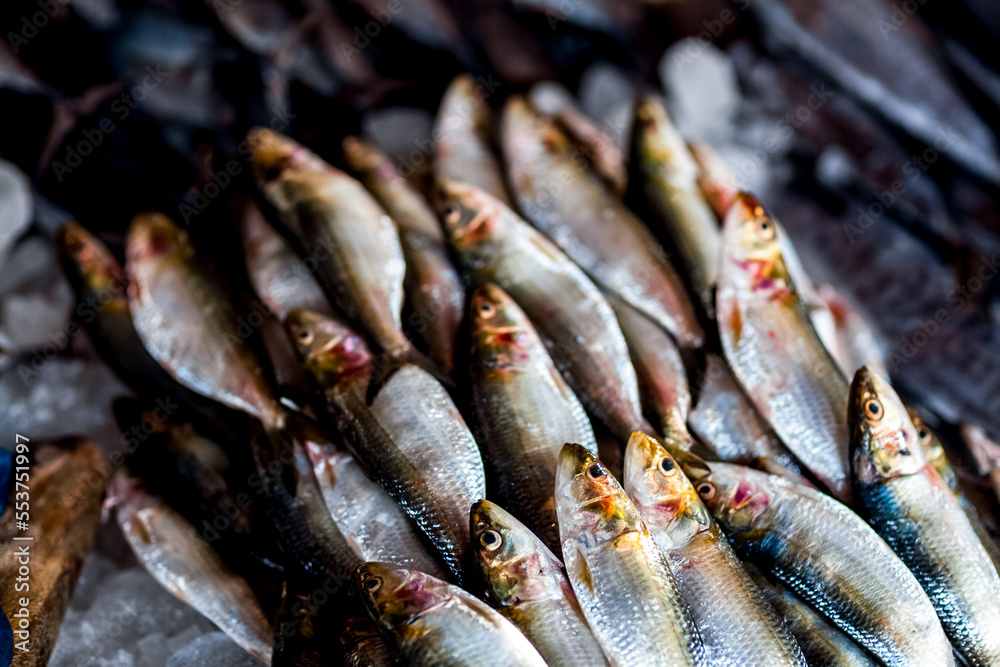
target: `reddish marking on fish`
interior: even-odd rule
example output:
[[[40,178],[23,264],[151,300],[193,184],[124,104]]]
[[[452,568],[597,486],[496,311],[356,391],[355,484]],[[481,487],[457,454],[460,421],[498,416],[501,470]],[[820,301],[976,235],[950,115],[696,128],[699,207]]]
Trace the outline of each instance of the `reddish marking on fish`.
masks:
[[[746,505],[750,501],[753,496],[753,490],[751,486],[744,481],[741,480],[734,495],[733,508],[738,509]]]

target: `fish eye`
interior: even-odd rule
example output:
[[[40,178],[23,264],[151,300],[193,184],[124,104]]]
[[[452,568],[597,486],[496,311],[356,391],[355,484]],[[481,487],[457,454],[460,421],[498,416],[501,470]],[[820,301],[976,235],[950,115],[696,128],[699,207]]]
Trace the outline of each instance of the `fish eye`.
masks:
[[[495,551],[502,545],[502,538],[498,532],[493,530],[487,530],[480,536],[480,541],[484,548],[490,551]]]
[[[883,407],[877,399],[871,398],[865,401],[864,406],[865,413],[868,418],[873,421],[878,421],[882,418],[884,411]]]
[[[597,463],[594,463],[587,467],[586,474],[591,480],[598,481],[605,477],[605,472],[602,466]]]
[[[299,328],[296,332],[296,336],[300,343],[305,344],[311,343],[314,338],[313,332],[306,328]]]
[[[367,593],[373,593],[377,591],[382,585],[382,579],[378,577],[372,577],[365,580],[362,584],[362,586]]]
[[[769,220],[765,218],[758,223],[758,232],[761,238],[765,240],[769,240],[773,239],[775,235],[774,224]]]
[[[488,302],[481,302],[480,309],[479,309],[482,316],[487,318],[492,317],[496,314],[496,309],[494,305]]]
[[[665,456],[660,460],[659,465],[659,469],[665,474],[669,474],[673,473],[676,469],[676,463],[672,458]]]
[[[920,441],[924,441],[928,440],[930,436],[930,432],[926,428],[922,427],[918,429],[917,434]]]
[[[702,482],[697,486],[696,490],[701,497],[706,500],[709,500],[715,497],[717,490],[716,486],[709,482]]]
[[[461,212],[459,208],[453,204],[449,203],[442,210],[442,217],[447,224],[456,225],[460,220]]]

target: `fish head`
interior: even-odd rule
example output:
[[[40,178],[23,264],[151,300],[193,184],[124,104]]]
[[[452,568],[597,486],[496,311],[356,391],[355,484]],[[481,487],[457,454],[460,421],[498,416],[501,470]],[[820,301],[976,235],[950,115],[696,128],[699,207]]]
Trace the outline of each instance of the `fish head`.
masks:
[[[363,338],[338,318],[296,308],[285,317],[284,325],[291,342],[309,375],[321,386],[332,386],[343,380],[370,375],[373,358],[370,350]]]
[[[624,459],[624,474],[625,488],[648,528],[656,534],[658,541],[661,537],[669,537],[672,546],[680,546],[687,543],[697,533],[711,529],[712,523],[711,516],[678,462],[658,440],[638,430],[630,436]]]
[[[769,476],[765,473],[739,465],[713,462],[711,474],[697,481],[694,486],[696,491],[704,504],[716,519],[720,521],[729,532],[740,533],[765,529],[770,522],[769,513],[773,503],[767,484]]]
[[[356,136],[347,136],[342,143],[342,149],[346,163],[353,170],[360,173],[379,171],[388,179],[394,181],[401,179],[390,161],[372,144]]]
[[[325,162],[311,151],[288,137],[263,127],[256,127],[250,130],[245,141],[250,152],[251,173],[259,187],[264,188],[280,179],[290,171],[323,171],[328,168]]]
[[[635,507],[622,487],[602,462],[589,450],[578,444],[566,443],[560,453],[556,485],[556,499],[558,519],[562,543],[573,540],[587,547],[591,547],[615,540],[627,533],[649,534]]]
[[[501,126],[505,149],[511,154],[517,156],[517,162],[521,164],[535,163],[554,153],[571,151],[570,141],[552,118],[540,112],[532,106],[523,95],[513,95],[506,102],[502,111]]]
[[[932,467],[945,481],[950,488],[955,489],[958,483],[956,474],[949,461],[942,442],[933,430],[931,430],[914,409],[908,407],[907,412],[915,428],[918,441],[926,463]]]
[[[88,289],[98,294],[112,296],[108,305],[127,307],[125,288],[126,281],[123,269],[107,247],[96,237],[75,221],[69,221],[60,226],[56,233],[56,245],[63,262],[71,266]]]
[[[487,282],[476,289],[471,299],[472,330],[479,367],[484,371],[500,374],[518,367],[529,358],[531,349],[540,343],[533,331],[527,317],[517,304],[499,286]]]
[[[446,145],[450,136],[465,127],[474,128],[476,132],[484,135],[489,131],[490,119],[489,109],[480,91],[486,90],[470,74],[460,74],[454,78],[443,95],[437,123],[439,131],[448,130],[442,133],[445,139],[441,143]]]
[[[438,179],[433,190],[432,203],[444,226],[450,242],[465,265],[473,271],[488,267],[500,246],[504,229],[503,220],[506,206],[490,194],[474,186],[447,179]]]
[[[693,182],[697,174],[696,165],[682,137],[672,123],[663,105],[656,97],[641,93],[635,101],[632,143],[635,154],[640,156],[643,163],[658,176],[672,180],[676,179],[686,182]]]
[[[391,631],[405,626],[418,617],[444,604],[448,598],[447,584],[416,570],[409,570],[387,563],[370,562],[360,565],[354,575],[355,583],[365,604],[378,624]]]
[[[127,237],[126,248],[126,260],[128,264],[136,266],[148,261],[153,261],[172,255],[185,255],[193,252],[187,233],[167,216],[158,212],[145,212],[135,216],[131,222]]]
[[[470,518],[471,536],[475,560],[482,573],[488,594],[495,603],[504,606],[511,606],[524,602],[552,598],[561,599],[560,577],[561,564],[558,559],[530,529],[498,505],[486,500],[479,500],[472,507]]]
[[[851,460],[857,481],[864,485],[876,484],[901,476],[913,474],[924,468],[926,464],[917,432],[903,404],[889,382],[877,372],[863,365],[856,373],[851,386],[848,411],[848,418],[851,442]]]
[[[755,294],[761,294],[771,300],[782,299],[794,289],[782,254],[781,229],[776,220],[769,216],[757,198],[750,193],[740,192],[726,215],[723,227],[724,270],[739,289]]]

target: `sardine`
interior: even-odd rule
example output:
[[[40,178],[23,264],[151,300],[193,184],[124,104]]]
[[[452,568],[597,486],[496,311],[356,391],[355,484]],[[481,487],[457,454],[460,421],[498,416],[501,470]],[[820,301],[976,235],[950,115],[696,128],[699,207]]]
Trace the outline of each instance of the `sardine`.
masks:
[[[781,583],[768,580],[758,569],[748,563],[744,565],[751,577],[778,614],[782,617],[785,624],[798,643],[810,667],[878,667],[878,663],[849,637],[818,614]]]
[[[626,449],[624,478],[625,488],[652,536],[664,554],[703,640],[708,664],[733,666],[793,665],[805,667],[806,663],[795,640],[745,571],[729,543],[676,461],[659,442],[643,433],[634,433]]]
[[[545,667],[545,662],[528,640],[504,617],[466,591],[418,571],[412,571],[382,563],[366,563],[357,570],[355,580],[371,616],[385,636],[408,664],[417,667]]]
[[[612,664],[622,666],[662,667],[704,664],[704,647],[663,555],[624,490],[600,461],[587,448],[567,443],[560,453],[560,467],[556,491],[562,551],[568,577],[587,621]]]
[[[719,222],[723,220],[734,202],[739,191],[736,185],[735,177],[725,162],[709,145],[702,142],[693,141],[688,143],[688,148],[698,167],[697,182],[702,195],[709,205]]]
[[[664,438],[685,449],[690,449],[691,443],[686,424],[691,405],[691,400],[684,363],[677,347],[669,335],[644,314],[615,296],[608,296],[608,301],[611,305],[626,341],[633,366],[636,372],[643,405]]]
[[[409,569],[415,569],[439,578],[447,576],[421,541],[420,533],[403,510],[382,487],[367,478],[358,464],[350,454],[336,450],[333,446],[309,442],[307,446],[313,469],[327,507],[331,515],[361,561],[390,562]]]
[[[343,150],[349,166],[397,224],[406,264],[404,287],[413,311],[408,323],[424,340],[431,358],[445,374],[450,375],[454,369],[456,340],[465,305],[465,291],[458,274],[449,257],[445,237],[437,217],[421,194],[415,190],[398,174],[390,161],[372,145],[350,136],[343,143]]]
[[[509,200],[499,161],[491,145],[491,111],[485,100],[489,92],[469,74],[462,74],[455,78],[444,93],[433,131],[433,139],[437,142],[434,158],[434,174],[437,179],[449,180],[467,183],[483,190],[507,204]]]
[[[797,483],[805,483],[797,463],[792,455],[776,436],[770,426],[764,422],[745,396],[723,360],[715,355],[708,355],[700,381],[698,400],[687,421],[690,430],[700,441],[711,449],[713,456],[719,460],[758,468],[772,474],[784,476]]]
[[[851,493],[848,474],[846,414],[848,383],[814,329],[788,269],[781,249],[784,232],[751,194],[741,194],[727,216],[724,231],[724,245],[717,297],[717,311],[721,341],[729,365],[751,402],[800,461],[841,500],[850,501]]]
[[[288,138],[263,128],[254,128],[248,136],[248,144],[253,148],[252,171],[260,190],[299,243],[306,257],[318,263],[317,278],[339,312],[360,326],[379,348],[395,358],[415,358],[420,356],[401,330],[405,261],[396,225],[361,184],[343,172],[331,166],[303,146]]]
[[[220,628],[245,650],[266,663],[270,663],[273,630],[265,612],[246,580],[231,571],[208,543],[201,538],[195,528],[161,499],[140,488],[136,480],[120,477],[115,480],[118,522],[129,544],[139,560],[156,580],[178,599],[190,605]]]
[[[916,431],[901,401],[887,381],[863,366],[855,376],[851,388],[850,410],[851,450],[855,487],[869,522],[910,568],[934,605],[946,633],[957,651],[970,666],[1000,665],[1000,576],[952,492],[942,478],[925,460]]]
[[[90,441],[65,442],[50,450],[41,444],[18,438],[19,447],[15,449],[14,487],[10,507],[0,520],[0,542],[6,546],[0,551],[0,606],[9,620],[14,636],[14,667],[45,667],[55,645],[65,611],[70,601],[86,556],[91,551],[100,519],[108,471],[100,446]],[[27,450],[34,454],[35,461],[46,461],[25,471],[21,455],[28,459]],[[21,528],[16,521],[27,520],[27,529]],[[71,443],[71,451],[58,451]],[[13,541],[18,538],[29,538],[23,541]]]
[[[578,442],[596,453],[597,445],[591,424],[581,404],[560,376],[528,318],[512,299],[493,283],[486,283],[473,294],[471,305],[473,352],[472,371],[473,404],[477,415],[476,434],[484,449],[484,457],[503,502],[542,539],[549,548],[558,553],[559,539],[554,493],[559,450],[563,442]]]
[[[499,506],[486,500],[480,500],[473,505],[471,515],[471,534],[476,562],[485,582],[487,601],[524,633],[551,667],[606,666],[607,661],[601,648],[586,622],[561,563],[548,547],[523,524]]]
[[[502,118],[502,139],[512,188],[519,207],[532,222],[597,282],[652,318],[673,335],[682,348],[700,348],[704,341],[704,334],[683,284],[650,231],[573,155],[567,138],[552,122],[530,107],[523,98],[516,96],[507,101]]]
[[[497,199],[474,187],[453,181],[438,181],[434,203],[446,226],[450,241],[464,267],[476,283],[494,282],[520,306],[538,329],[554,361],[583,404],[621,440],[644,424],[635,373],[629,359],[627,346],[612,310],[598,289],[581,270],[552,243]]]
[[[273,387],[262,368],[264,364],[249,340],[240,335],[238,315],[218,277],[197,256],[187,234],[166,216],[159,213],[143,213],[133,219],[126,242],[126,268],[129,279],[129,305],[135,327],[147,350],[170,374],[187,387],[234,409],[246,412],[260,420],[269,428],[284,421]]]
[[[485,475],[479,447],[445,389],[427,372],[409,363],[391,372],[368,403],[369,381],[376,360],[362,339],[339,320],[304,311],[293,311],[285,322],[318,398],[317,410],[341,431],[364,469],[389,492],[425,534],[456,581],[462,582],[469,545],[467,522],[468,509],[474,501],[485,496]]]
[[[718,221],[702,197],[697,183],[698,167],[683,138],[671,122],[661,102],[653,96],[643,95],[636,100],[632,129],[630,164],[630,200],[637,202],[642,210],[664,228],[685,270],[689,287],[709,317],[714,315],[714,290],[717,280],[721,242]]]
[[[738,554],[784,584],[887,665],[954,665],[951,648],[928,598],[913,575],[891,549],[861,518],[832,498],[813,489],[758,471],[728,463],[711,463],[712,473],[695,484],[696,491],[729,537]]]
[[[625,193],[628,181],[625,155],[615,142],[589,118],[578,109],[570,93],[560,84],[550,81],[537,83],[529,92],[529,100],[533,106],[555,119],[605,183],[617,196],[622,197]]]

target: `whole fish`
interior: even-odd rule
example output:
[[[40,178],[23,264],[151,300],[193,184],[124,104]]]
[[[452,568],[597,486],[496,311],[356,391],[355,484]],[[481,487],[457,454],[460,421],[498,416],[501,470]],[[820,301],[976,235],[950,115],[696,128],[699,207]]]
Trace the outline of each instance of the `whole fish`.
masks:
[[[464,590],[418,571],[413,571],[383,563],[366,563],[357,570],[355,580],[370,614],[386,638],[408,665],[415,667],[544,667],[546,663],[527,639],[501,615]]]
[[[129,306],[135,327],[146,348],[156,361],[181,383],[193,390],[232,408],[246,412],[260,420],[269,428],[283,423],[282,412],[260,358],[248,339],[240,334],[239,317],[218,277],[198,257],[185,232],[162,213],[142,213],[133,218],[126,241],[126,268],[129,279]]]
[[[713,212],[703,199],[697,183],[698,167],[683,138],[672,124],[661,102],[651,95],[640,95],[635,104],[630,153],[630,197],[665,229],[673,247],[677,251],[691,289],[710,318],[714,313],[714,290],[717,279],[721,242],[718,224]]]
[[[395,369],[370,399],[366,401],[374,364],[383,361],[375,359],[362,339],[339,320],[306,311],[292,311],[285,324],[318,397],[317,409],[341,431],[368,474],[382,485],[416,523],[435,548],[453,578],[461,583],[469,547],[467,524],[468,509],[474,501],[485,496],[485,475],[479,447],[445,389],[429,373],[409,363]]]
[[[401,330],[405,261],[396,225],[361,184],[293,140],[263,128],[254,128],[246,140],[253,150],[252,169],[258,187],[300,244],[305,256],[318,263],[317,277],[338,311],[362,328],[380,348],[394,358],[423,359]]]
[[[714,213],[719,222],[723,220],[734,202],[739,191],[735,183],[735,177],[723,159],[708,145],[702,142],[692,141],[687,146],[698,167],[697,182],[700,192]]]
[[[359,465],[350,454],[337,450],[332,446],[309,442],[307,446],[315,475],[330,514],[361,560],[390,562],[406,568],[419,570],[439,578],[447,576],[421,541],[420,533],[403,510],[382,487],[367,478]]]
[[[775,610],[779,614],[799,645],[810,667],[878,667],[878,663],[849,637],[818,614],[781,583],[769,581],[758,569],[748,563],[744,565],[753,580]]]
[[[567,574],[585,617],[612,665],[654,667],[704,664],[704,650],[700,637],[665,559],[624,490],[592,452],[579,445],[567,443],[561,451],[556,496],[563,555]]]
[[[519,305],[538,329],[554,361],[583,404],[621,439],[644,424],[635,373],[628,356],[628,349],[612,310],[597,288],[582,271],[553,244],[500,201],[475,187],[453,181],[439,181],[436,187],[435,205],[446,226],[450,241],[464,267],[476,283],[494,282]]]
[[[913,575],[891,549],[861,518],[827,495],[779,477],[733,464],[711,463],[712,473],[695,484],[696,491],[729,537],[738,554],[784,584],[887,665],[954,665],[951,648],[928,598]]]
[[[559,450],[563,442],[578,442],[596,453],[597,445],[590,422],[582,406],[559,374],[528,318],[512,299],[493,283],[486,283],[474,292],[471,303],[472,337],[473,341],[472,374],[473,403],[477,416],[477,436],[484,448],[484,459],[496,482],[498,494],[512,511],[556,553],[560,549],[554,492]]]
[[[637,432],[630,438],[625,455],[625,488],[652,536],[663,552],[704,642],[706,660],[710,665],[790,665],[805,667],[805,661],[795,640],[747,574],[727,540],[676,461],[661,444],[646,434]]]
[[[507,204],[509,200],[499,161],[491,145],[491,111],[485,100],[488,90],[470,75],[462,74],[455,78],[444,93],[433,130],[433,139],[437,142],[434,157],[434,174],[437,179],[449,180],[467,183],[483,190]]]
[[[795,456],[840,499],[848,503],[851,499],[847,455],[848,436],[846,418],[848,383],[814,329],[783,257],[781,238],[784,233],[753,196],[742,193],[732,207],[725,221],[722,259],[717,296],[717,311],[721,342],[729,365],[751,402]]]
[[[17,457],[33,454],[36,462],[45,460],[25,471],[22,460],[15,459],[14,480],[9,510],[0,518],[0,540],[4,547],[0,552],[0,606],[13,631],[13,646],[9,643],[5,648],[13,653],[14,667],[44,667],[48,662],[86,557],[92,549],[101,518],[108,468],[100,446],[90,441],[62,442],[55,448],[25,439],[20,436],[15,451]],[[28,521],[27,530],[17,524],[26,516]]]
[[[708,355],[698,391],[698,400],[687,421],[691,431],[699,440],[710,448],[714,457],[719,460],[758,468],[772,474],[784,476],[797,483],[805,483],[797,464],[792,455],[762,419],[743,393],[723,360],[715,355]]]
[[[247,273],[254,290],[266,306],[279,320],[283,320],[287,313],[295,309],[306,309],[327,314],[332,313],[332,309],[314,274],[318,265],[300,258],[287,240],[268,223],[260,209],[254,202],[248,202],[240,218],[240,230]]]
[[[933,603],[946,633],[957,651],[970,666],[1000,665],[1000,576],[954,495],[940,475],[925,461],[915,429],[897,395],[888,382],[863,366],[853,378],[850,401],[851,451],[855,485],[869,522],[885,539],[912,571]]]
[[[161,499],[140,488],[134,479],[116,478],[115,483],[118,523],[129,544],[139,560],[156,580],[178,599],[190,605],[220,628],[245,650],[266,663],[270,663],[272,644],[272,628],[267,615],[246,580],[231,571],[207,542],[202,539],[195,528]]]
[[[422,336],[433,360],[441,370],[450,375],[454,369],[456,340],[465,305],[465,290],[449,257],[445,237],[437,217],[424,198],[398,174],[390,161],[373,146],[355,137],[349,137],[343,141],[343,150],[349,166],[397,224],[406,264],[404,287],[413,311],[408,324]]]
[[[379,633],[378,628],[370,618],[366,617],[353,617],[346,619],[340,641],[343,653],[343,667],[388,667],[401,664],[397,655],[387,644]]]
[[[685,366],[677,346],[669,336],[647,316],[620,299],[609,294],[608,300],[614,311],[628,347],[633,366],[636,372],[643,405],[664,437],[685,449],[690,449],[690,438],[686,424],[691,403]]]
[[[512,188],[519,207],[536,226],[559,246],[597,282],[652,318],[673,335],[682,348],[700,348],[704,341],[704,334],[682,282],[649,230],[573,154],[567,138],[551,121],[532,109],[523,98],[515,96],[506,102],[502,122],[502,139]]]
[[[486,585],[487,600],[506,618],[522,631],[551,667],[606,666],[607,661],[601,648],[587,624],[568,580],[562,564],[547,546],[521,522],[497,505],[486,500],[479,500],[473,505],[470,520],[475,559]]]
[[[560,84],[550,81],[544,81],[533,86],[529,93],[529,100],[537,109],[555,119],[609,188],[619,197],[624,196],[627,185],[626,160],[622,151],[614,141],[589,118],[578,109],[570,93]]]

